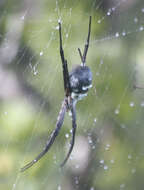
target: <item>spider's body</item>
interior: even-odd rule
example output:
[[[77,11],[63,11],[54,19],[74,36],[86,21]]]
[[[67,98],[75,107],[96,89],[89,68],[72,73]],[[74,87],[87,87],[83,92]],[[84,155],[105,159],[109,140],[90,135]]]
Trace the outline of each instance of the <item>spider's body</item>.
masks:
[[[87,66],[79,65],[73,69],[69,76],[70,80],[71,89],[72,93],[71,92],[71,97],[76,100],[80,100],[84,97],[87,96],[88,89],[92,87],[92,73],[89,67]]]
[[[75,105],[76,107],[76,102],[86,96],[87,96],[88,89],[92,87],[92,73],[89,67],[85,65],[86,63],[86,57],[89,45],[90,36],[91,24],[91,17],[90,15],[89,24],[89,28],[88,33],[87,40],[85,45],[83,54],[82,54],[80,49],[78,48],[82,64],[74,68],[70,74],[69,75],[67,61],[64,56],[64,53],[62,45],[62,44],[61,23],[59,21],[59,27],[60,47],[60,54],[62,63],[63,73],[64,84],[65,96],[64,100],[62,103],[61,109],[58,116],[56,124],[56,128],[54,130],[51,134],[42,152],[33,160],[21,169],[21,171],[24,171],[32,166],[46,154],[54,142],[63,124],[65,114],[68,110],[70,112],[72,119],[72,139],[70,143],[70,147],[66,157],[61,166],[65,166],[64,165],[68,159],[72,151],[74,145],[75,139],[75,135],[77,126],[76,121],[76,110]]]

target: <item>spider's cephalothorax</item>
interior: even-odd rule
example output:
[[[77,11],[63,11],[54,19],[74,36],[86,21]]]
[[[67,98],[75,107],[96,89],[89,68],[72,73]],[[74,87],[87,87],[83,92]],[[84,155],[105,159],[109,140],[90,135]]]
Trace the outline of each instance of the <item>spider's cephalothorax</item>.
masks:
[[[64,56],[64,53],[62,45],[61,24],[59,21],[59,27],[60,47],[60,54],[62,63],[63,73],[64,84],[65,96],[64,100],[62,103],[61,109],[58,116],[55,130],[52,132],[42,152],[33,160],[21,169],[21,171],[24,171],[32,166],[46,154],[54,142],[63,124],[64,118],[66,111],[70,111],[72,119],[72,139],[70,143],[70,147],[65,159],[61,165],[61,168],[65,164],[69,157],[72,151],[74,145],[75,139],[75,135],[77,126],[76,121],[76,108],[75,108],[77,100],[79,100],[83,98],[83,97],[87,95],[88,89],[92,87],[92,74],[90,69],[86,64],[86,57],[89,45],[90,36],[91,24],[91,15],[89,21],[89,26],[87,40],[85,45],[83,55],[79,47],[78,49],[80,56],[82,64],[74,68],[70,74],[69,75],[67,61]]]
[[[92,87],[92,73],[89,67],[87,66],[80,65],[80,66],[75,67],[70,74],[69,79],[70,77],[71,92],[72,90],[71,97],[76,100],[80,100],[84,97],[87,96],[88,89]]]

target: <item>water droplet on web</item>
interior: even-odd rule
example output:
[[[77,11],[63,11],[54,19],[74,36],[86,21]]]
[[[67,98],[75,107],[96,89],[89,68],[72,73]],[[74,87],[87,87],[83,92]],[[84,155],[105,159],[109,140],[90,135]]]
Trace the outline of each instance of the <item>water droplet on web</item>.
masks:
[[[89,144],[92,144],[92,140],[90,139],[88,140]]]
[[[110,144],[106,144],[105,150],[109,150],[110,146]]]
[[[25,19],[25,15],[24,14],[21,18],[21,20],[24,20]]]
[[[75,167],[77,169],[80,167],[78,163]]]
[[[58,19],[58,23],[61,23],[61,19]]]
[[[122,36],[126,36],[126,32],[124,30],[122,33]]]
[[[121,124],[121,128],[125,129],[124,128],[126,127],[125,124]]]
[[[101,22],[101,20],[98,20],[97,23],[100,24]]]
[[[66,38],[68,38],[68,32],[66,35]]]
[[[4,112],[5,115],[9,114],[7,113],[9,112]]]
[[[40,54],[41,57],[43,55],[43,51],[41,51]]]
[[[98,72],[96,72],[96,76],[99,76],[101,74]]]
[[[90,190],[95,190],[94,187],[91,187]]]
[[[60,185],[59,185],[57,189],[57,190],[61,190],[62,189]]]
[[[110,159],[110,163],[115,164],[113,163],[115,162],[113,158],[111,161]]]
[[[116,8],[114,7],[112,7],[112,11],[115,11]]]
[[[103,63],[104,63],[102,58],[100,61],[101,66]]]
[[[141,10],[144,14],[144,8],[143,8]]]
[[[136,171],[136,170],[134,167],[131,171],[133,175]]]
[[[38,161],[36,160],[35,158],[34,162]]]
[[[120,190],[121,189],[125,187],[125,184],[121,184],[120,186]]]
[[[69,138],[69,134],[68,133],[64,135],[66,136],[64,137]]]
[[[97,119],[96,117],[94,120],[95,124],[97,120]]]
[[[128,159],[132,159],[132,157],[129,153],[128,158]]]
[[[142,106],[140,107],[144,107],[144,101],[142,101],[140,105]]]
[[[107,13],[107,16],[110,16],[111,14],[111,12],[109,10]]]
[[[117,32],[116,31],[115,37],[119,37],[119,33]]]
[[[55,156],[54,154],[53,159],[56,160],[56,155]]]
[[[34,73],[32,74],[37,75],[38,73],[38,71],[34,71]]]
[[[16,186],[16,184],[13,184],[13,190]]]
[[[79,184],[79,181],[77,177],[75,177],[75,184]]]
[[[108,170],[108,166],[106,165],[104,165],[104,170]]]
[[[70,130],[71,135],[73,130],[71,129],[70,129]]]
[[[144,27],[142,26],[140,26],[139,30],[142,31],[144,30]]]
[[[110,147],[110,144],[106,144],[106,147]]]
[[[100,160],[100,164],[104,164],[104,160]]]
[[[58,25],[54,28],[57,30],[59,30],[59,25]]]
[[[92,149],[95,149],[96,148],[94,144],[92,147]]]
[[[119,109],[116,109],[115,112],[116,115],[119,114],[120,110],[119,112]]]
[[[130,104],[130,107],[134,107],[135,103],[134,105],[134,102],[130,102],[129,106]]]
[[[135,24],[136,23],[138,22],[138,18],[136,16],[134,19]]]

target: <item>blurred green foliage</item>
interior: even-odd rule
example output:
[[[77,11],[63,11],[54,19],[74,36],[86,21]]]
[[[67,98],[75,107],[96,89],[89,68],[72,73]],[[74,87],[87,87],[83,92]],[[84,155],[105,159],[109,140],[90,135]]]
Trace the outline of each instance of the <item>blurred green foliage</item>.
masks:
[[[128,0],[114,3],[112,0],[106,1],[89,0],[71,1],[35,0],[28,1],[8,0],[0,2],[0,54],[1,58],[0,67],[0,83],[1,87],[0,98],[0,125],[1,129],[0,136],[0,189],[25,190],[71,190],[75,189],[82,190],[108,190],[123,189],[130,190],[143,189],[144,163],[143,141],[144,137],[143,120],[144,109],[143,90],[133,88],[134,84],[144,86],[143,49],[144,49],[143,24],[144,15],[142,7],[143,0],[129,2]],[[92,15],[92,23],[91,42],[88,53],[87,62],[93,73],[93,87],[89,92],[88,97],[77,103],[77,137],[74,149],[74,158],[68,161],[67,165],[60,171],[59,165],[66,155],[67,149],[67,144],[71,138],[66,138],[66,134],[70,134],[71,124],[71,120],[67,114],[63,126],[60,133],[50,151],[38,163],[28,170],[23,173],[19,172],[20,168],[33,159],[42,149],[52,130],[54,129],[58,113],[64,96],[62,70],[59,49],[58,18],[62,20],[62,31],[65,56],[68,61],[69,70],[71,70],[73,65],[80,64],[80,58],[77,49],[79,47],[83,49],[87,34],[89,15]]]

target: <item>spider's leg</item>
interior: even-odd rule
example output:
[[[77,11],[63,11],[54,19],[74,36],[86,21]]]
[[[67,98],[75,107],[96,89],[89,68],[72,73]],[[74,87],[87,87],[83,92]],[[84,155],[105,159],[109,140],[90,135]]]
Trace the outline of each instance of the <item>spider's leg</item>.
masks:
[[[71,90],[69,76],[68,68],[67,61],[64,56],[64,52],[62,44],[62,39],[61,28],[61,24],[59,21],[59,31],[60,45],[60,53],[62,64],[63,69],[63,73],[64,87],[64,91],[65,89],[66,96],[70,95]]]
[[[81,60],[82,64],[83,62],[83,58],[80,48],[78,48],[79,53]]]
[[[22,168],[21,169],[20,171],[22,172],[29,168],[33,165],[39,160],[47,153],[51,146],[54,142],[55,139],[59,133],[59,129],[60,130],[64,120],[65,113],[67,109],[66,102],[66,100],[64,100],[62,104],[61,109],[58,116],[55,130],[52,132],[50,137],[46,144],[46,145],[41,153],[33,160]]]
[[[72,139],[70,143],[70,147],[65,159],[64,160],[60,166],[63,167],[67,161],[73,149],[73,148],[75,141],[75,135],[77,126],[76,121],[76,114],[75,103],[72,103],[71,111],[72,115]]]
[[[90,15],[89,22],[88,34],[84,49],[83,56],[79,47],[78,50],[83,64],[84,66],[86,62],[86,56],[88,51],[90,38],[91,28],[91,17]]]

